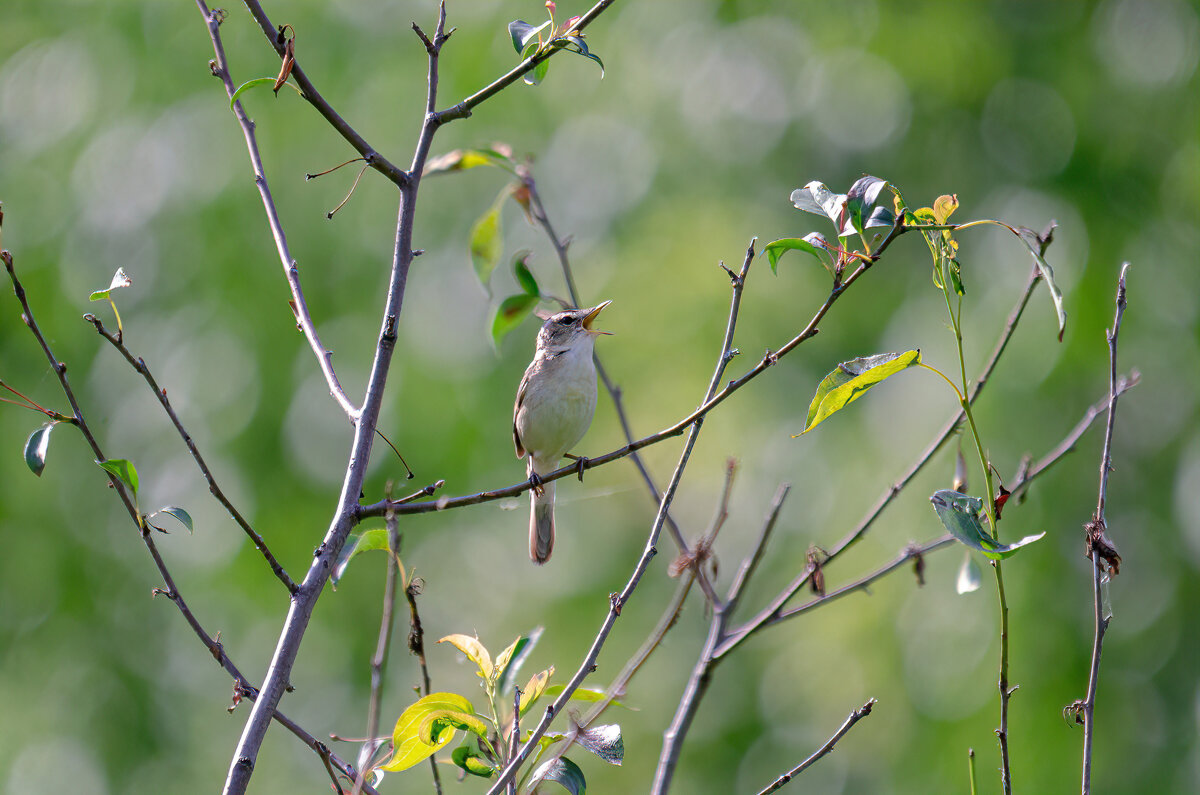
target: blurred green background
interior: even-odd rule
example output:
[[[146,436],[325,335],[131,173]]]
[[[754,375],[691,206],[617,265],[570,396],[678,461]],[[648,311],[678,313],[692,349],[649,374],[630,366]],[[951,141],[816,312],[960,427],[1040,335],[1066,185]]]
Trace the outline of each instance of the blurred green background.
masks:
[[[1055,218],[1061,226],[1050,252],[1070,313],[1062,345],[1042,287],[978,408],[984,438],[1002,474],[1052,448],[1107,387],[1106,329],[1121,260],[1133,262],[1119,368],[1140,368],[1144,382],[1120,403],[1107,517],[1125,564],[1110,590],[1115,613],[1104,651],[1096,720],[1095,792],[1195,792],[1199,787],[1200,426],[1197,422],[1200,171],[1197,5],[1184,2],[622,2],[587,31],[607,68],[559,55],[541,88],[516,85],[438,135],[433,153],[503,141],[530,155],[553,221],[568,236],[584,301],[612,299],[599,348],[640,435],[669,425],[698,405],[720,346],[730,289],[717,261],[737,266],[747,243],[829,230],[822,220],[791,208],[788,193],[815,178],[842,192],[863,172],[894,181],[914,207],[957,192],[960,219],[990,217],[1038,228]],[[288,603],[282,589],[208,491],[146,387],[79,316],[108,308],[86,300],[122,266],[135,283],[117,295],[129,346],[152,366],[224,487],[298,580],[327,527],[351,434],[298,333],[237,125],[207,64],[213,53],[199,13],[190,2],[6,2],[0,13],[0,185],[5,234],[39,320],[110,454],[137,462],[145,506],[185,505],[198,527],[158,539],[185,598],[247,674],[260,682]],[[216,792],[248,710],[225,714],[231,686],[168,601],[149,597],[160,578],[77,433],[57,429],[41,479],[26,470],[20,451],[39,416],[9,405],[0,410],[0,792]],[[976,594],[954,594],[961,549],[931,555],[923,589],[906,569],[871,589],[761,634],[721,667],[690,734],[674,792],[753,793],[813,751],[858,704],[878,697],[876,710],[789,792],[967,792],[966,748],[977,749],[982,792],[997,792],[997,607],[990,576]],[[725,587],[781,481],[794,485],[768,556],[745,605],[756,610],[801,567],[810,544],[832,546],[915,457],[953,408],[953,396],[927,374],[907,373],[802,439],[795,439],[815,384],[838,360],[920,346],[927,361],[952,369],[953,348],[923,242],[909,234],[832,310],[817,336],[715,412],[706,423],[673,512],[690,537],[703,531],[717,502],[727,456],[741,461],[727,523],[717,547]],[[484,292],[466,258],[466,232],[504,184],[500,171],[482,169],[427,180],[421,192],[412,272],[382,428],[416,469],[415,487],[444,477],[449,496],[510,484],[524,477],[510,445],[511,398],[534,345],[532,320],[493,350],[487,333],[495,303],[515,288],[505,264]],[[526,670],[573,671],[642,548],[654,511],[631,464],[620,461],[559,487],[559,546],[544,569],[527,561],[525,499],[404,520],[404,561],[426,582],[421,604],[428,638],[474,632],[495,651],[538,624],[546,631]],[[1048,534],[1006,567],[1012,625],[1011,751],[1017,791],[1045,793],[1077,789],[1082,730],[1064,721],[1061,708],[1084,695],[1092,635],[1090,571],[1081,528],[1095,507],[1100,426],[1005,515],[1005,535]],[[354,154],[293,91],[248,95],[272,188],[318,324],[352,395],[364,387],[394,233],[395,189],[371,172],[332,222],[324,218],[350,188],[352,168],[307,184],[302,178]],[[433,27],[433,2],[331,1],[266,4],[275,21],[295,26],[300,63],[335,107],[393,162],[408,163],[424,100],[424,53],[408,24]],[[319,605],[282,708],[315,734],[362,735],[384,569],[382,556],[365,556]],[[577,753],[594,793],[643,792],[708,623],[695,593],[678,626],[628,691],[623,768]],[[776,275],[757,261],[745,292],[732,377],[793,336],[828,293],[828,275],[804,255],[788,254]],[[440,107],[468,96],[516,63],[504,25],[542,17],[541,2],[451,2]],[[966,285],[968,371],[976,373],[1031,266],[1027,254],[1006,232],[961,233]],[[826,578],[835,588],[941,531],[926,499],[954,470],[949,448]],[[590,683],[603,687],[647,635],[673,588],[669,540],[617,624]],[[0,302],[0,377],[48,407],[68,408],[8,289]],[[325,792],[320,760],[276,726],[261,753],[252,792]],[[276,73],[279,61],[238,3],[222,29],[235,83]],[[505,208],[506,252],[529,247],[544,288],[564,292],[549,245],[511,203]],[[435,687],[481,699],[471,667],[446,645],[429,648]],[[411,700],[420,675],[398,632],[384,708],[392,720]],[[594,455],[623,443],[610,400],[604,395],[581,452]],[[373,502],[402,470],[378,444],[365,496]],[[429,792],[427,769],[386,779],[383,792]],[[680,447],[674,440],[646,452],[663,483]],[[562,1],[559,16],[584,12],[586,3]],[[475,780],[446,791],[483,791]]]

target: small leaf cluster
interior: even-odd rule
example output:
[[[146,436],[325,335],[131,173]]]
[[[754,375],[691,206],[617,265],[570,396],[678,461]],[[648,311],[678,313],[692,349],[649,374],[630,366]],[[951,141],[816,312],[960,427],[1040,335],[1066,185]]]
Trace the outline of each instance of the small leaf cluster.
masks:
[[[553,696],[562,692],[562,687],[548,684],[554,673],[553,666],[531,676],[521,690],[514,687],[521,667],[537,643],[543,630],[539,628],[519,637],[494,658],[478,638],[462,634],[447,635],[437,642],[450,644],[475,664],[487,703],[486,712],[478,711],[464,695],[443,692],[426,695],[404,710],[396,722],[391,741],[391,755],[375,768],[379,771],[397,772],[411,768],[451,743],[460,731],[464,740],[451,752],[451,762],[469,775],[495,779],[512,754],[512,726],[515,719],[528,713],[542,696]],[[517,789],[530,793],[542,782],[555,781],[574,795],[586,793],[586,780],[577,763],[558,755],[527,773]],[[619,725],[575,728],[572,741],[609,763],[619,765],[623,762],[624,748]],[[552,745],[567,737],[548,733],[539,739],[534,758],[535,765]],[[582,689],[573,696],[586,701],[600,700],[604,694]],[[522,742],[527,742],[531,732],[523,731]]]
[[[509,23],[508,30],[513,47],[523,60],[544,56],[523,78],[526,84],[535,86],[540,84],[548,72],[550,54],[557,50],[565,50],[589,59],[599,64],[603,79],[604,65],[601,59],[589,50],[582,32],[573,29],[582,17],[574,16],[562,23],[555,22],[556,2],[548,0],[545,4],[549,19],[536,26],[518,19]]]

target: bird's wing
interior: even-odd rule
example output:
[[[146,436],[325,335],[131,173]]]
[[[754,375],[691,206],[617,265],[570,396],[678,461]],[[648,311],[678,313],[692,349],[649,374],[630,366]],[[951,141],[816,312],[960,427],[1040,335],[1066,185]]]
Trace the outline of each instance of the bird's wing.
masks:
[[[527,387],[531,379],[531,374],[533,370],[533,364],[527,369],[518,388],[514,406],[513,421],[513,436],[517,458],[522,458],[526,455],[526,451],[522,442],[517,425],[517,418],[523,403]]]

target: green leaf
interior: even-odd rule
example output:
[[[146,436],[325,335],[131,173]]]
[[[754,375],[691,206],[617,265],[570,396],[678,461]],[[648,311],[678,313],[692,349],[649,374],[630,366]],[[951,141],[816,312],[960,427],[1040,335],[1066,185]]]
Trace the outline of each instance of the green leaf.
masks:
[[[891,353],[859,358],[841,363],[820,382],[809,408],[806,424],[800,435],[811,430],[827,418],[856,400],[868,390],[895,374],[921,362],[919,349],[901,353]]]
[[[499,167],[511,171],[513,167],[510,151],[501,151],[501,148],[507,150],[506,146],[500,144],[495,148],[467,149],[456,149],[439,156],[432,158],[427,162],[423,175],[427,176],[435,174],[466,170],[483,166],[490,166]]]
[[[95,461],[99,466],[115,477],[129,489],[132,495],[136,498],[139,486],[139,481],[136,468],[131,461],[123,459],[111,459],[104,461]]]
[[[44,470],[50,435],[55,423],[49,423],[32,432],[28,438],[24,450],[24,456],[26,464],[35,475],[40,477]]]
[[[420,730],[426,719],[435,712],[448,710],[468,715],[474,714],[474,710],[469,701],[458,694],[439,692],[422,698],[405,710],[398,719],[393,732],[393,756],[381,769],[394,772],[410,768],[431,755],[451,741],[456,731],[455,727],[447,723],[442,724],[428,742],[421,739]]]
[[[831,269],[832,259],[829,253],[828,244],[823,236],[814,232],[802,238],[786,238],[770,242],[764,248],[772,271],[777,273],[777,263],[786,251],[796,250],[808,253],[818,260],[827,270]]]
[[[478,749],[467,743],[452,750],[451,759],[454,764],[468,773],[479,777],[490,778],[496,774],[496,768],[491,764],[479,753]]]
[[[190,533],[194,533],[193,521],[188,512],[183,508],[176,506],[165,506],[150,514],[149,518],[160,513],[170,515],[177,519]]]
[[[348,538],[339,555],[331,576],[331,581],[334,586],[339,582],[351,560],[363,552],[389,549],[389,534],[386,528],[377,528],[353,534]]]
[[[956,577],[956,592],[960,595],[978,590],[981,585],[981,571],[969,551],[965,551],[963,562]]]
[[[546,690],[546,686],[555,669],[551,667],[531,677],[523,690],[519,704],[519,710],[522,715],[526,713]]]
[[[492,677],[493,665],[489,652],[477,638],[461,634],[452,634],[437,640],[439,644],[445,642],[450,643],[470,659],[478,665],[478,675],[486,681]]]
[[[811,181],[802,188],[794,190],[790,197],[795,207],[801,210],[829,218],[840,229],[842,216],[847,198],[846,195],[834,193],[819,181]]]
[[[475,223],[470,230],[469,239],[470,256],[477,276],[486,290],[492,272],[501,259],[503,252],[503,235],[500,216],[503,202],[509,195],[511,188],[506,185],[491,206]]]
[[[532,25],[521,20],[514,20],[507,25],[511,41],[517,54],[522,53],[528,44],[537,38],[538,33],[551,24],[550,19],[537,26]]]
[[[273,86],[276,80],[276,77],[265,77],[250,80],[244,83],[235,90],[230,99],[229,105],[231,110],[233,110],[234,105],[243,93],[254,88],[266,85]]]
[[[861,234],[866,227],[866,223],[870,220],[880,192],[887,186],[887,182],[872,176],[864,176],[856,181],[847,193],[845,206],[853,229]]]
[[[983,508],[981,499],[949,490],[940,490],[931,495],[930,500],[944,527],[958,540],[967,546],[980,552],[991,559],[998,560],[1008,558],[1021,548],[1043,537],[1045,532],[1032,536],[1027,536],[1012,544],[1007,545],[997,542],[983,526],[981,516]]]
[[[960,297],[965,296],[965,287],[963,284],[961,276],[961,263],[956,257],[948,259],[947,265],[950,275],[953,288],[956,294]]]
[[[576,738],[577,743],[609,764],[618,765],[622,764],[624,753],[624,748],[620,725],[612,724],[581,729]]]
[[[1062,341],[1065,328],[1066,316],[1063,296],[1054,279],[1054,271],[1039,251],[1040,243],[1036,242],[1036,234],[1031,232],[1027,235],[1018,232],[1018,236],[1027,247],[1036,264],[1041,275],[1045,281],[1055,308],[1059,331],[1057,340]]]
[[[108,288],[93,292],[89,296],[89,300],[93,301],[109,299],[111,291],[121,288],[130,286],[132,283],[131,279],[126,275],[122,268],[118,268],[114,275]]]
[[[504,695],[510,691],[522,666],[539,641],[543,631],[543,627],[538,626],[526,636],[521,636],[497,658],[496,668],[500,670],[497,682],[497,694]],[[509,660],[504,662],[506,654]]]
[[[544,764],[535,771],[530,781],[531,792],[535,789],[537,784],[543,781],[550,781],[557,782],[573,795],[585,795],[586,789],[586,782],[582,771],[576,764],[566,757],[560,757]]]
[[[604,65],[601,59],[596,55],[590,51],[582,37],[578,36],[568,36],[567,40],[574,48],[567,47],[572,52],[592,60],[598,64],[601,69],[601,80],[604,76]]]
[[[533,254],[528,250],[521,250],[514,256],[513,267],[515,277],[518,284],[527,294],[536,297],[541,295],[538,283],[526,264]]]
[[[457,730],[467,731],[479,737],[486,738],[487,734],[487,727],[480,719],[460,710],[446,709],[429,711],[422,720],[418,732],[418,736],[421,741],[431,745],[436,743],[436,738],[441,736],[447,727]]]
[[[549,65],[549,59],[547,58],[537,63],[535,67],[524,75],[523,80],[526,84],[533,86],[539,85],[544,79],[548,71]]]
[[[575,700],[592,703],[600,702],[606,698],[606,694],[602,690],[580,687],[573,692],[569,700]],[[565,690],[565,685],[561,684],[548,686],[544,691],[544,695],[556,697]],[[629,709],[625,704],[618,700],[613,700],[611,704]]]
[[[507,297],[502,301],[493,319],[491,332],[494,345],[498,348],[503,338],[520,325],[523,320],[529,315],[537,304],[539,299],[537,295],[523,293]]]

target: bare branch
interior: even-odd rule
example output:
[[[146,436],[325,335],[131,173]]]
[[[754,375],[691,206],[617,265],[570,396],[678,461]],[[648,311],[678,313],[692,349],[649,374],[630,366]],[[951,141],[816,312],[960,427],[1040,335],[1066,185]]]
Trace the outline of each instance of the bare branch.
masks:
[[[263,556],[272,571],[291,593],[295,593],[297,586],[268,548],[265,542],[236,508],[220,488],[191,436],[184,427],[168,398],[166,389],[160,388],[143,358],[134,356],[121,339],[107,329],[99,318],[89,313],[83,317],[93,325],[98,333],[118,350],[134,370],[142,376],[171,421],[200,470],[213,496],[218,500]]]
[[[796,776],[832,750],[838,741],[860,720],[870,715],[873,707],[878,702],[872,698],[867,701],[862,707],[854,710],[842,725],[821,748],[799,765],[780,777],[766,788],[760,791],[759,795],[767,795],[780,789]]]
[[[122,484],[112,474],[107,474],[108,480],[133,522],[166,587],[154,589],[154,594],[167,597],[177,608],[187,624],[206,647],[213,658],[233,679],[237,691],[250,699],[257,698],[257,692],[226,653],[222,644],[205,630],[188,606],[158,549],[151,532],[140,515],[135,504]],[[14,261],[10,252],[3,250],[0,254],[22,309],[22,319],[35,338],[49,362],[72,409],[71,424],[78,428],[98,461],[106,461],[107,457],[92,432],[68,379],[66,365],[57,359],[38,326],[23,286],[15,272]],[[273,711],[270,717],[277,721],[320,755],[323,746],[310,734],[281,712]],[[335,766],[350,779],[357,775],[353,766],[341,760],[327,750],[324,759]],[[370,795],[378,795],[369,787],[363,790]]]
[[[232,756],[223,795],[244,795],[272,716],[285,690],[311,616],[347,537],[360,518],[358,502],[368,465],[396,342],[397,331],[410,266],[414,257],[413,226],[420,177],[438,124],[430,112],[426,112],[414,154],[410,178],[400,185],[395,241],[385,303],[381,315],[381,327],[362,405],[355,418],[353,440],[337,506],[323,540],[298,592],[294,595],[258,699],[255,703]],[[444,3],[440,10],[434,41],[439,46],[428,56],[427,109],[433,107],[437,97],[439,48],[446,38]],[[215,24],[210,21],[210,29],[215,37]]]
[[[1108,414],[1100,468],[1100,479],[1096,512],[1088,526],[1088,555],[1092,560],[1094,616],[1094,634],[1087,693],[1081,710],[1084,724],[1084,740],[1082,762],[1081,791],[1085,795],[1091,792],[1091,774],[1094,734],[1094,711],[1103,641],[1111,616],[1105,614],[1102,589],[1104,577],[1116,574],[1120,559],[1106,537],[1107,529],[1105,514],[1109,474],[1112,469],[1112,442],[1117,401],[1120,394],[1117,372],[1117,352],[1119,332],[1126,304],[1126,276],[1129,266],[1127,261],[1122,266],[1118,282],[1115,314],[1112,329],[1107,334],[1110,364],[1110,390],[1107,409]],[[1104,571],[1106,562],[1110,572]]]
[[[378,152],[348,123],[337,113],[318,91],[299,64],[294,62],[290,73],[300,88],[303,96],[359,154],[373,168],[399,187],[408,180],[409,175]],[[270,21],[258,0],[246,0],[245,5],[281,58],[285,55],[285,44],[278,39],[277,27]]]
[[[300,280],[298,264],[291,256],[286,237],[267,180],[254,129],[240,101],[234,102],[234,111],[247,146],[256,182],[276,247],[292,296],[291,305],[297,321],[316,357],[331,394],[352,422],[357,421],[360,411],[349,399],[339,381],[332,365],[332,352],[324,347],[311,316]],[[228,96],[232,98],[236,90],[230,74],[219,30],[221,17],[208,9],[204,0],[196,0],[208,28],[215,55],[213,74],[221,80]],[[297,65],[294,71],[298,79],[303,74]],[[270,36],[274,41],[274,28]]]

